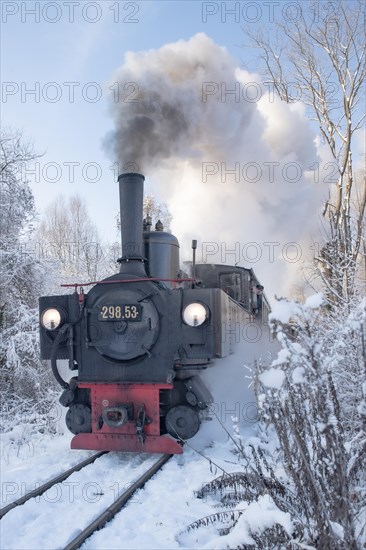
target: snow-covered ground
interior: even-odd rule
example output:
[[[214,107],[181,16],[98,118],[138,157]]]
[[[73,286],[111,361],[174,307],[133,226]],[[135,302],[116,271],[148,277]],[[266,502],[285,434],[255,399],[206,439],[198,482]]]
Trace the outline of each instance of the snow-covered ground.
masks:
[[[217,499],[213,496],[206,499],[198,499],[194,493],[205,483],[222,474],[221,468],[227,472],[244,471],[232,451],[233,445],[226,434],[219,441],[201,450],[217,466],[211,466],[203,456],[191,448],[186,448],[183,456],[175,456],[132,499],[127,505],[106,527],[89,538],[83,545],[82,549],[158,549],[189,548],[226,548],[228,544],[251,542],[247,526],[254,525],[259,527],[271,525],[276,521],[290,529],[290,521],[286,514],[281,513],[267,496],[260,497],[257,503],[240,503],[237,508],[246,510],[234,530],[227,536],[219,536],[217,525],[184,533],[188,525],[200,518],[217,512]],[[2,550],[41,549],[61,549],[109,505],[157,459],[158,455],[136,455],[128,453],[109,453],[42,495],[10,511],[0,522]],[[73,451],[69,449],[69,436],[45,437],[41,439],[35,436],[34,445],[26,445],[18,455],[4,452],[1,459],[2,473],[1,507],[35,487],[37,483],[43,482],[90,455],[88,451]],[[247,426],[241,431],[246,440],[256,442],[255,427]],[[213,428],[207,424],[202,433],[192,444],[198,446]]]

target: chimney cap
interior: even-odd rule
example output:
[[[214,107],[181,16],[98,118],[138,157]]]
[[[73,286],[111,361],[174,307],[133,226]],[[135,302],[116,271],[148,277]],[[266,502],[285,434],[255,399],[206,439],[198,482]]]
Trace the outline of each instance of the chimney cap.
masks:
[[[145,176],[143,174],[135,172],[126,172],[128,173],[123,173],[118,176],[118,181],[123,178],[128,177],[137,177],[142,178],[143,182],[145,180]]]

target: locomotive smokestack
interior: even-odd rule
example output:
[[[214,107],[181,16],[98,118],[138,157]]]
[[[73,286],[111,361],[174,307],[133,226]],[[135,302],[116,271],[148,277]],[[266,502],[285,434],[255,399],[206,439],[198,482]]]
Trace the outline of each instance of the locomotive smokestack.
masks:
[[[124,262],[142,262],[144,258],[143,253],[143,238],[142,234],[143,222],[143,190],[145,177],[141,174],[137,173],[125,173],[118,176],[120,199],[120,214],[121,226],[122,256],[120,259],[122,272]]]

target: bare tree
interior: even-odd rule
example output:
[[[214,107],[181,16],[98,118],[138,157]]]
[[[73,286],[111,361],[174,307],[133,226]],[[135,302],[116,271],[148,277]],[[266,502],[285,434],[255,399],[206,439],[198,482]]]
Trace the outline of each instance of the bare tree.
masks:
[[[61,274],[64,282],[74,282],[75,277],[85,278],[89,281],[95,281],[105,274],[104,263],[104,248],[101,238],[95,225],[90,219],[85,201],[76,194],[67,200],[62,196],[57,197],[52,204],[48,207],[40,224],[38,234],[44,257],[60,263],[61,269]]]
[[[170,225],[172,220],[172,216],[166,204],[164,203],[158,203],[153,195],[148,195],[144,197],[143,204],[143,215],[145,219],[149,217],[151,218],[151,222],[153,229],[155,224],[159,221],[163,224],[164,231],[170,232]],[[116,217],[117,223],[117,228],[120,229],[120,214],[118,213]]]
[[[320,3],[321,9],[312,11],[311,4],[297,4],[296,16],[292,22],[277,22],[277,32],[270,35],[264,30],[254,34],[249,28],[247,33],[258,50],[265,76],[280,98],[289,103],[300,99],[306,105],[310,116],[317,124],[337,171],[337,183],[329,188],[329,197],[324,206],[323,215],[329,222],[329,232],[327,242],[318,259],[322,267],[323,279],[328,289],[328,295],[336,302],[347,302],[353,292],[353,284],[360,252],[363,248],[362,236],[366,203],[366,189],[365,178],[359,189],[359,202],[357,210],[352,208],[355,188],[353,149],[356,134],[364,127],[365,117],[364,111],[366,70],[365,5],[361,0],[339,0],[328,4],[329,9]]]
[[[143,207],[144,217],[150,216],[152,219],[152,224],[156,223],[160,220],[164,226],[164,230],[169,232],[172,219],[172,217],[166,204],[157,202],[154,196],[148,195],[144,198]]]

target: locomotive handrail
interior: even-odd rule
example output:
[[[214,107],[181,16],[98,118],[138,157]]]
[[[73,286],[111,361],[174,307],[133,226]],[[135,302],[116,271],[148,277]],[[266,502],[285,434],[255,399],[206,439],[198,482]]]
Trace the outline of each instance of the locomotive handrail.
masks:
[[[99,284],[127,283],[142,282],[148,281],[153,282],[170,282],[174,283],[189,282],[197,282],[197,278],[174,278],[176,279],[156,278],[143,277],[139,278],[120,280],[107,280],[97,281],[85,283],[77,283],[61,284],[60,287],[74,287],[77,293],[77,288]]]

